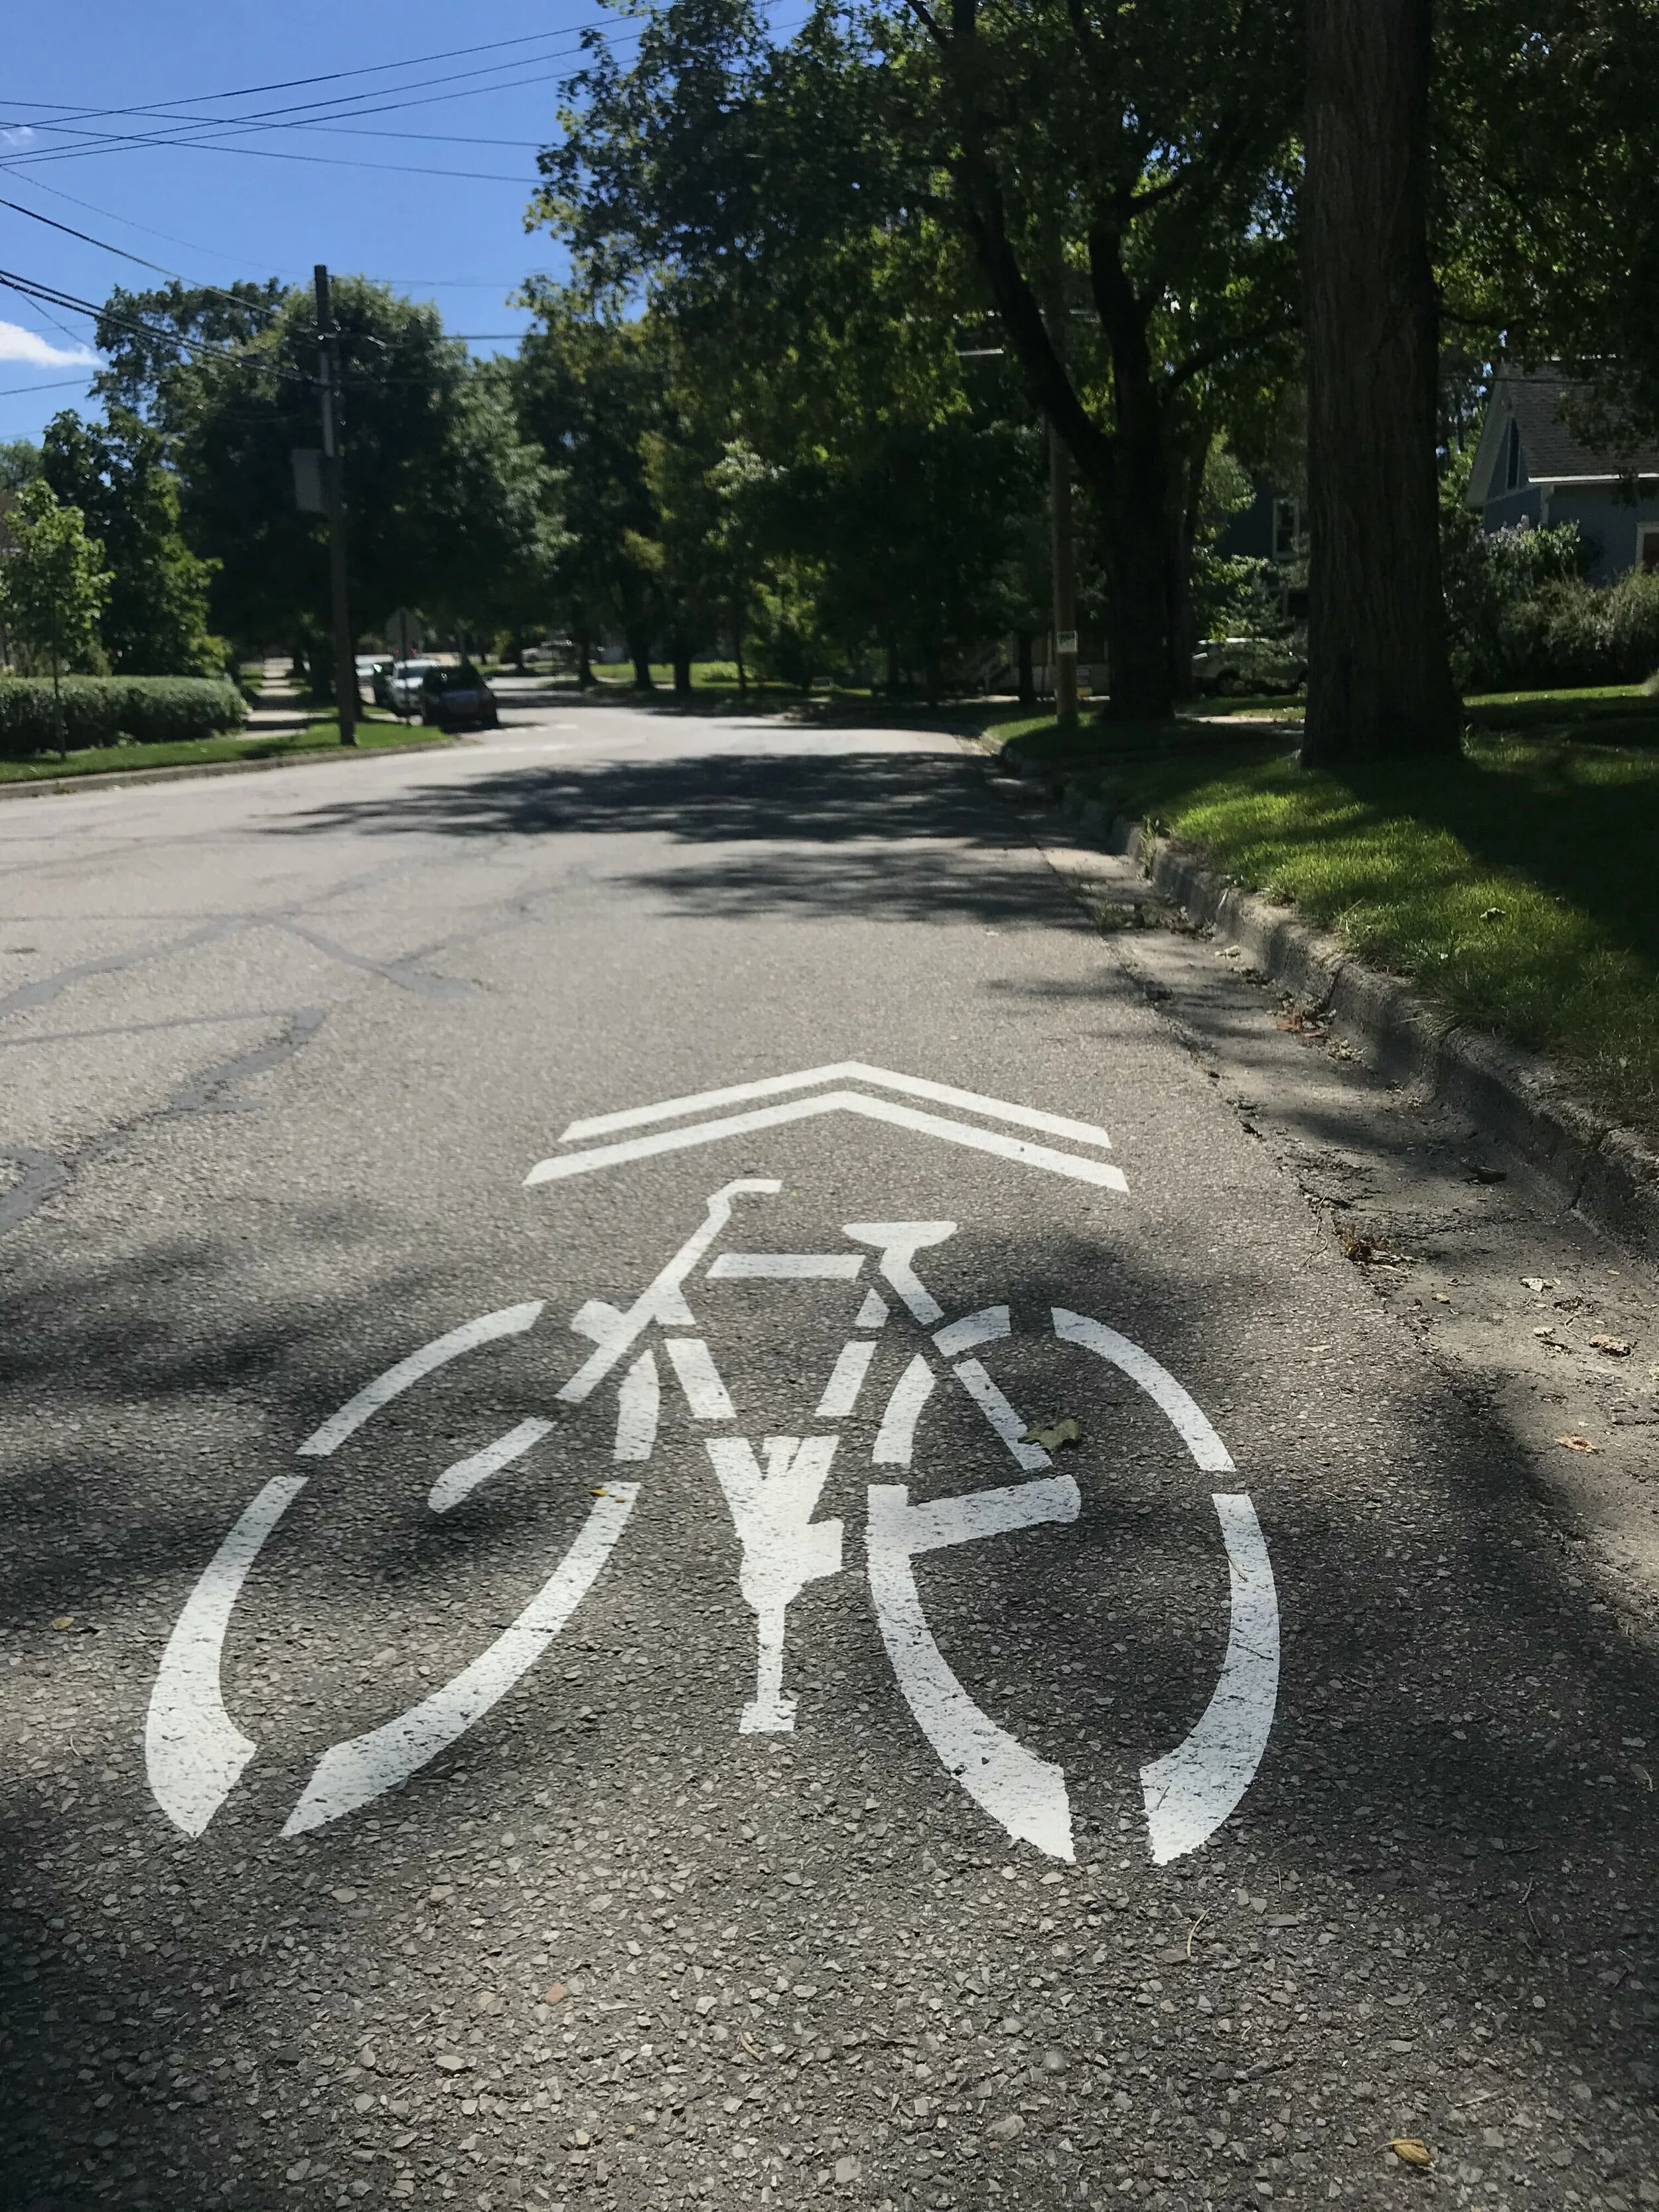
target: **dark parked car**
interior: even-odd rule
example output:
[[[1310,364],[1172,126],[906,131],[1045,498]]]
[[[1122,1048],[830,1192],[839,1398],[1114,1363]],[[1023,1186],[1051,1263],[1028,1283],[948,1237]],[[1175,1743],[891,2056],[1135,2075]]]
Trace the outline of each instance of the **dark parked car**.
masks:
[[[422,678],[421,695],[422,718],[427,722],[443,729],[499,726],[499,714],[494,695],[477,668],[464,663],[460,666],[431,668]]]

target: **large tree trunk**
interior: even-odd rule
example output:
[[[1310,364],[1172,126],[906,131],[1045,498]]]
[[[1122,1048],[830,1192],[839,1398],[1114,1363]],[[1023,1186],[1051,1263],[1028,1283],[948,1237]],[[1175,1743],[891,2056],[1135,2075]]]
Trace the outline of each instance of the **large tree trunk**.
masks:
[[[649,639],[635,635],[629,639],[628,648],[634,667],[635,687],[647,691],[654,688],[650,660]]]
[[[1431,0],[1310,0],[1304,246],[1309,399],[1310,619],[1308,702],[1302,759],[1311,764],[1359,757],[1456,750],[1462,719],[1449,669],[1441,574],[1436,453],[1437,310],[1426,242]]]
[[[676,696],[683,700],[690,700],[692,690],[692,655],[690,645],[677,638],[672,646],[672,659],[673,672],[673,687]]]
[[[1017,696],[1019,703],[1029,706],[1034,704],[1036,697],[1033,659],[1033,634],[1029,630],[1022,629],[1016,634],[1018,677]]]

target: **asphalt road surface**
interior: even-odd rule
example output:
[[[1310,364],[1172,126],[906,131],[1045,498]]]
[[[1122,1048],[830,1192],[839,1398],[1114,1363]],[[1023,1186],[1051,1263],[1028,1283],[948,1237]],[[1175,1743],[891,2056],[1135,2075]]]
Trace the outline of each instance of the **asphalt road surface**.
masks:
[[[5,1374],[0,2203],[9,2207],[430,2206],[994,2208],[1440,2203],[1624,2208],[1656,2203],[1653,1647],[1562,1566],[1500,1412],[1459,1390],[1356,1268],[1149,993],[950,737],[799,729],[521,700],[497,737],[454,752],[34,800],[0,807],[0,1361]]]

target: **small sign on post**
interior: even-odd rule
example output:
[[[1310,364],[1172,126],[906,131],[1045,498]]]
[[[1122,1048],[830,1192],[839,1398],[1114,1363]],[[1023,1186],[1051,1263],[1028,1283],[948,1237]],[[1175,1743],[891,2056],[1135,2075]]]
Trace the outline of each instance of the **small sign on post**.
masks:
[[[406,607],[399,607],[386,618],[385,631],[387,642],[398,659],[406,659],[419,653],[424,643],[424,629],[419,616]]]
[[[1063,630],[1057,633],[1055,641],[1056,657],[1076,659],[1079,650],[1078,633],[1074,630]]]
[[[301,512],[323,514],[328,512],[323,471],[324,456],[319,448],[291,448],[296,505]]]

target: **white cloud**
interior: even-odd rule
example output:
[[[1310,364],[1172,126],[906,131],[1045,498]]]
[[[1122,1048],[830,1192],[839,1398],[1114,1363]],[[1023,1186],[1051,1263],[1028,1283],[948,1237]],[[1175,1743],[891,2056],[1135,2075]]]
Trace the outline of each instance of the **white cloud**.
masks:
[[[31,127],[25,125],[0,130],[0,143],[10,151],[32,146],[39,135]]]
[[[0,362],[22,362],[36,366],[96,366],[100,357],[90,348],[56,344],[39,333],[0,319]]]

